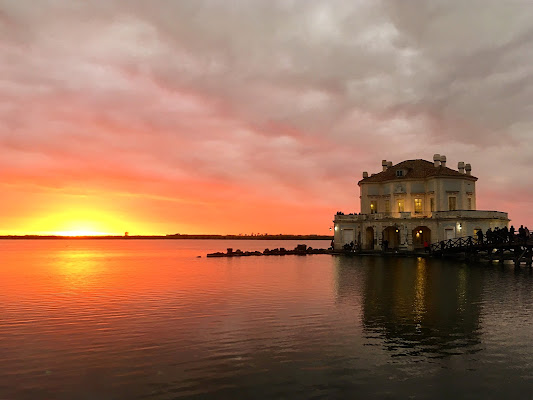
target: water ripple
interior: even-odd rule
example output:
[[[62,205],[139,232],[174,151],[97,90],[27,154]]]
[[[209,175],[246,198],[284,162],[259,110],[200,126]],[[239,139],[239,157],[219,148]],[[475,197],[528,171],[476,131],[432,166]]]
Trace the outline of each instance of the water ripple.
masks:
[[[532,275],[525,270],[478,265],[460,266],[445,261],[321,256],[226,259],[195,259],[200,253],[243,247],[243,243],[172,241],[74,241],[65,246],[65,242],[3,242],[0,302],[0,399],[61,398],[137,398],[164,399],[180,397],[205,398],[341,398],[355,393],[362,398],[522,397],[533,392],[533,351],[530,345],[533,322]],[[294,247],[293,243],[280,243],[276,247]],[[255,243],[260,247],[273,247],[271,243]]]

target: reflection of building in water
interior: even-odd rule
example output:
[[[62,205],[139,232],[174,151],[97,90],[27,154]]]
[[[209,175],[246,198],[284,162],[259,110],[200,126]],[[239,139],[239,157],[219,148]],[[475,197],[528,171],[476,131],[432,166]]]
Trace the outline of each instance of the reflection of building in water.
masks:
[[[360,189],[360,214],[348,214],[338,213],[334,220],[334,241],[335,249],[340,250],[346,244],[353,242],[359,244],[360,248],[367,250],[382,249],[397,249],[412,250],[424,247],[425,241],[429,244],[448,239],[475,235],[478,230],[485,231],[489,228],[508,226],[508,213],[476,210],[476,192],[475,187],[477,178],[471,175],[471,165],[459,162],[457,171],[446,166],[446,157],[435,154],[433,163],[421,159],[404,161],[394,165],[389,161],[383,160],[381,172],[369,176],[367,172],[363,172],[363,179],[358,182]]]
[[[368,269],[364,287],[363,304],[363,323],[365,330],[382,332],[387,338],[392,340],[391,346],[398,341],[417,345],[432,346],[426,351],[439,351],[468,346],[479,343],[479,325],[483,278],[479,269],[447,268],[443,261],[431,260],[431,270],[427,265],[426,259],[389,259],[378,265]],[[416,261],[416,267],[411,266]]]
[[[480,321],[483,274],[482,269],[447,268],[446,261],[436,260],[394,258],[358,257],[351,260],[359,260],[357,266],[342,260],[351,258],[344,257],[337,260],[337,299],[345,303],[351,296],[361,303],[363,328],[370,335],[376,333],[383,336],[389,349],[403,348],[407,351],[446,353],[462,347],[469,347],[480,343]],[[431,267],[425,263],[431,263]]]

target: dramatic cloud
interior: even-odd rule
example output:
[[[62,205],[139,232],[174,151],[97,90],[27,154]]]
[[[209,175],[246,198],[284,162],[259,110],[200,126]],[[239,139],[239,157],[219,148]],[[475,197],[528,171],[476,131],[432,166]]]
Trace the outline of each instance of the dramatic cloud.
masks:
[[[54,207],[96,207],[131,220],[135,229],[163,233],[188,230],[199,232],[326,232],[335,210],[358,211],[358,180],[363,170],[378,172],[382,160],[431,159],[433,153],[446,154],[451,167],[459,161],[471,162],[478,178],[478,208],[507,210],[514,221],[532,224],[530,173],[533,160],[533,79],[531,68],[533,49],[533,6],[525,2],[471,1],[258,1],[213,0],[209,1],[96,1],[39,0],[32,2],[0,0],[0,138],[3,208],[0,215],[8,224],[1,232],[28,230],[27,217],[56,212]]]

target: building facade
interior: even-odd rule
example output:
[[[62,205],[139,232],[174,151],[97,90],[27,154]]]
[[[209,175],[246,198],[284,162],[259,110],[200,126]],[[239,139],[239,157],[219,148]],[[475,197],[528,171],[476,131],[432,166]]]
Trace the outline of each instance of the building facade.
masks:
[[[471,173],[471,165],[459,161],[457,171],[446,166],[446,157],[435,153],[433,163],[421,159],[404,161],[394,166],[390,161],[382,160],[382,172],[374,174],[363,173],[363,179],[358,182],[360,189],[360,213],[349,214],[337,213],[334,220],[334,249],[341,250],[345,244],[353,243],[366,250],[382,250],[385,244],[388,249],[407,250],[416,250],[424,247],[425,242],[430,244],[457,237],[475,236],[478,231],[505,227],[510,223],[506,212],[477,210],[475,185],[477,180]]]

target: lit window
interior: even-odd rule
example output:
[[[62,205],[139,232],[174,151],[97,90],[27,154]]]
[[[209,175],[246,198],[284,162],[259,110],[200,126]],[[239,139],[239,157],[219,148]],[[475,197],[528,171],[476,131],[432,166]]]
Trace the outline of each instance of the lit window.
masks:
[[[404,212],[404,200],[398,200],[398,212]]]
[[[377,213],[377,202],[375,201],[371,201],[370,206],[370,213],[373,214]]]
[[[455,211],[457,209],[456,206],[456,197],[449,197],[448,201],[449,205],[449,211]]]
[[[414,203],[415,201],[415,214],[421,214],[422,212],[422,199],[418,198],[415,198]]]

